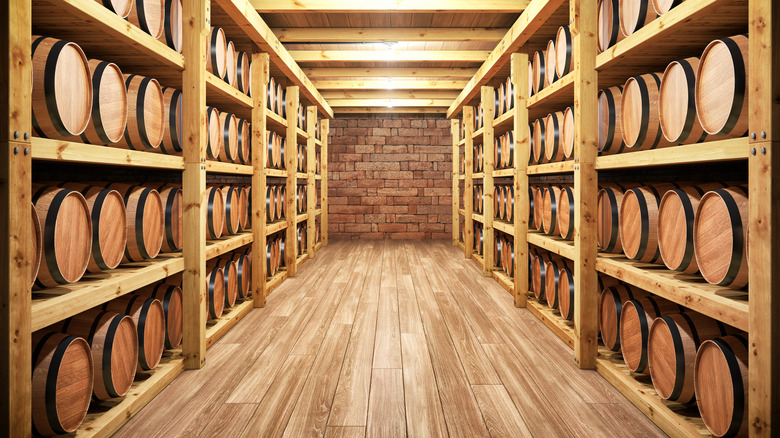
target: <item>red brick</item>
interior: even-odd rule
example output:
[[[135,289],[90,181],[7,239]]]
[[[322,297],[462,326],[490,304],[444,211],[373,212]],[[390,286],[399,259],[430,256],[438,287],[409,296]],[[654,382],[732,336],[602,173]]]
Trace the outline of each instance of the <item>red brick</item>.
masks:
[[[384,223],[387,222],[387,216],[384,214],[367,214],[363,216],[363,218],[365,223],[374,224]]]
[[[409,179],[413,178],[413,173],[410,171],[378,171],[374,173],[374,177],[384,179]]]
[[[361,145],[359,146],[355,146],[355,152],[358,153],[374,153],[376,148],[372,145]]]
[[[434,163],[433,163],[429,161],[425,161],[423,162],[413,162],[409,163],[409,170],[417,171],[420,170],[433,170],[434,168]]]
[[[402,196],[418,196],[418,188],[386,188],[384,189],[378,189],[377,192],[378,195],[391,196],[395,197]]]
[[[395,215],[394,221],[400,223],[417,223],[419,220],[419,216],[411,214],[399,214]]]
[[[369,157],[370,161],[374,162],[385,161],[389,162],[410,161],[417,161],[421,158],[419,154],[371,154]]]
[[[380,205],[379,208],[379,212],[382,213],[397,213],[401,214],[410,212],[409,211],[409,206],[406,206],[402,205],[396,206]]]
[[[382,136],[367,136],[363,138],[365,138],[365,142],[366,144],[375,145],[384,145],[386,142],[386,137]]]
[[[329,214],[341,214],[339,213],[348,214],[364,214],[373,212],[371,206],[345,205],[332,205],[329,209]]]
[[[405,232],[406,230],[406,224],[386,223],[384,224],[379,224],[377,229],[381,232]]]
[[[382,126],[388,128],[399,128],[403,126],[402,121],[398,120],[387,119],[382,121]]]
[[[381,180],[365,179],[358,179],[358,187],[370,187],[374,188],[385,187],[385,181]]]
[[[387,198],[384,196],[369,196],[361,199],[361,204],[364,205],[381,205],[386,203]]]
[[[383,145],[381,152],[384,154],[392,154],[407,153],[408,151],[408,146],[404,145],[385,145],[384,147]]]
[[[428,126],[427,121],[425,120],[412,120],[411,122],[411,126],[414,128],[427,128]]]
[[[408,137],[414,137],[422,135],[422,133],[419,129],[409,128],[399,128],[398,130],[398,134],[399,136]]]
[[[329,214],[328,219],[330,224],[331,220],[334,223],[355,223],[355,218],[356,218],[354,214]]]
[[[356,162],[355,165],[356,170],[361,170],[368,171],[366,170],[383,171],[395,171],[400,170],[400,166],[398,162]]]

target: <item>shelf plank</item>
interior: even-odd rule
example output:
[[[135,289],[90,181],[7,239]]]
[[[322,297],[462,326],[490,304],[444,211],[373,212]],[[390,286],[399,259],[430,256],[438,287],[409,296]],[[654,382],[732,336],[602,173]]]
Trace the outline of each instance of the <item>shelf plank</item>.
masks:
[[[253,235],[250,230],[238,234],[227,238],[223,240],[215,240],[207,241],[206,250],[206,260],[217,257],[253,242]]]
[[[282,219],[266,225],[266,236],[276,233],[287,228],[287,223],[286,219]]]
[[[544,323],[557,336],[572,349],[574,348],[574,330],[573,322],[568,321],[561,317],[558,311],[550,308],[546,305],[539,302],[530,295],[527,303],[527,307],[530,312]]]
[[[477,222],[485,224],[484,223],[484,216],[480,214],[474,213],[472,215],[472,219]]]
[[[465,210],[463,209],[459,209],[458,211],[459,215],[465,216]]]
[[[500,219],[494,218],[493,224],[493,228],[506,234],[514,236],[514,224]]]
[[[506,112],[493,120],[494,135],[499,135],[504,132],[513,129],[515,111],[513,109]]]
[[[283,169],[279,169],[267,168],[264,171],[266,176],[282,178],[286,178],[287,174],[287,171]]]
[[[308,213],[303,213],[305,214],[300,214],[296,216],[296,224],[306,221],[308,218]]]
[[[483,127],[473,132],[472,137],[474,144],[480,144],[482,141],[482,136],[483,138],[485,128]]]
[[[481,255],[477,255],[476,251],[472,253],[472,259],[477,263],[481,270],[484,270],[484,259]]]
[[[458,144],[460,146],[465,146],[466,141],[465,137],[464,139],[461,139]]]
[[[596,371],[600,374],[661,429],[670,436],[686,436],[693,437],[712,436],[699,416],[695,416],[698,412],[694,408],[675,403],[666,402],[659,397],[652,384],[649,376],[631,373],[624,364],[620,355],[609,352],[602,347],[596,361]]]
[[[566,161],[540,164],[536,165],[528,165],[527,170],[527,175],[536,175],[549,174],[569,172],[573,172],[574,168],[574,160],[568,160]]]
[[[323,242],[321,241],[315,243],[315,251],[317,251],[323,246]]]
[[[164,169],[183,170],[184,162],[182,157],[159,153],[139,151],[103,146],[33,137],[31,144],[32,159],[48,161],[125,166]]]
[[[508,276],[505,271],[501,270],[497,267],[492,271],[492,275],[495,280],[511,294],[514,295],[514,279]]]
[[[279,115],[272,111],[266,109],[266,121],[267,129],[282,135],[286,135],[287,125],[287,121]]]
[[[296,172],[296,178],[299,180],[306,180],[308,177],[308,173]]]
[[[597,157],[596,162],[596,169],[599,170],[679,164],[707,163],[740,160],[747,160],[750,149],[748,137],[741,137],[732,139],[720,140],[702,143],[657,149],[653,150],[624,153]]]
[[[315,138],[315,146],[320,147],[322,147],[323,143],[322,144],[322,140],[318,139]]]
[[[232,309],[224,309],[228,312],[224,314],[215,322],[210,323],[206,329],[206,348],[210,347],[215,343],[223,336],[253,309],[253,302],[250,298],[246,300],[238,303]]]
[[[574,93],[574,80],[575,72],[572,71],[538,93],[529,98],[527,102],[527,107],[529,110],[529,120],[543,117],[554,111],[562,111],[565,107],[573,105]]]
[[[296,130],[298,139],[301,143],[305,143],[308,138],[308,133],[304,130],[297,126]]]
[[[493,172],[493,176],[494,178],[503,177],[510,177],[514,176],[515,172],[515,168],[509,168],[505,169],[495,170]]]
[[[460,249],[465,251],[465,245],[464,243],[459,241],[457,244],[457,245]]]
[[[478,172],[480,173],[472,173],[472,180],[480,180],[484,178],[484,173],[482,172]]]
[[[206,93],[207,105],[216,107],[219,111],[226,111],[237,115],[242,118],[251,119],[251,113],[253,106],[253,99],[210,72],[206,72]]]
[[[559,237],[552,237],[535,231],[527,233],[527,239],[528,243],[559,255],[570,260],[574,260],[575,250],[573,243],[570,241],[564,240]]]
[[[308,258],[308,253],[305,253],[301,255],[296,259],[296,270],[300,268],[300,267]]]
[[[673,271],[668,270],[665,266],[639,263],[627,259],[622,255],[600,253],[595,265],[598,271],[638,287],[649,291],[657,295],[747,332],[749,328],[749,319],[748,296],[747,292],[728,289],[706,283],[702,277],[690,275],[686,275]]]
[[[91,402],[100,405],[100,410],[88,413],[80,427],[74,435],[78,437],[110,437],[184,371],[184,359],[177,353],[173,356],[164,356],[156,369],[151,371],[136,373],[136,379],[127,395],[123,397],[100,402]]]
[[[180,272],[184,269],[183,259],[180,253],[163,255],[151,261],[121,265],[119,268],[99,274],[87,274],[79,282],[39,291],[33,291],[31,322],[31,331],[34,332],[94,307]]]
[[[314,211],[315,216],[320,216],[322,213],[322,209],[320,208],[316,209]]]
[[[273,290],[277,288],[288,276],[287,270],[281,270],[269,279],[267,280],[266,285],[266,295],[270,294]]]
[[[206,168],[207,172],[215,173],[239,174],[244,175],[253,175],[253,168],[251,165],[247,165],[207,160],[206,163]]]
[[[318,174],[315,175],[315,180],[322,180],[322,175]]]

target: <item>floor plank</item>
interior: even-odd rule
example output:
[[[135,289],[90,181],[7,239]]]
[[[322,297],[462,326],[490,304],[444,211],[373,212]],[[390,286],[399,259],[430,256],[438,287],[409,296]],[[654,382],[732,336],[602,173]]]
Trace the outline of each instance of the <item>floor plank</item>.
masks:
[[[474,385],[472,388],[486,422],[491,438],[510,438],[520,436],[531,436],[531,432],[520,415],[503,385]]]
[[[398,294],[395,287],[385,287],[383,286],[380,291],[380,295],[375,338],[373,368],[401,368],[400,325],[399,319]]]
[[[406,437],[406,421],[405,417],[403,373],[401,369],[373,369],[371,390],[368,413],[368,423],[366,433],[367,437],[373,438],[392,437]]]
[[[427,346],[427,341],[424,334],[405,334],[401,334],[403,355],[403,372],[406,414],[409,436],[416,437],[447,437],[447,431],[433,369]]]
[[[224,404],[221,408],[198,436],[206,438],[218,436],[236,436],[242,432],[252,417],[258,406],[257,404]]]
[[[326,433],[325,438],[365,438],[365,428],[356,426],[328,426]]]

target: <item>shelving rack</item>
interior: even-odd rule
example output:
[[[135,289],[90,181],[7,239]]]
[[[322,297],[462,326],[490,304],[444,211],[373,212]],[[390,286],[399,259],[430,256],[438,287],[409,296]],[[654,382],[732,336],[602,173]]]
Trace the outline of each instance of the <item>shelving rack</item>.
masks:
[[[709,435],[700,418],[687,416],[678,405],[661,400],[647,380],[636,379],[625,367],[620,356],[598,346],[597,275],[601,272],[748,332],[751,353],[749,371],[749,420],[751,436],[776,436],[780,414],[780,377],[776,374],[780,361],[780,224],[778,211],[770,206],[780,193],[780,100],[779,49],[771,47],[780,37],[780,5],[770,0],[687,0],[604,52],[597,54],[597,0],[533,0],[448,110],[448,117],[453,119],[453,244],[463,247],[466,258],[473,258],[473,197],[474,175],[472,171],[474,106],[486,97],[510,70],[515,81],[515,109],[493,122],[493,127],[514,118],[515,146],[514,186],[515,190],[514,238],[515,242],[515,275],[513,283],[485,257],[483,269],[514,295],[516,307],[525,307],[571,347],[578,367],[595,369],[670,436],[694,436]],[[749,293],[724,289],[668,270],[627,260],[623,255],[597,253],[596,210],[599,175],[613,170],[724,162],[746,163],[749,169],[750,224],[749,229]],[[662,70],[672,60],[699,55],[712,39],[750,32],[750,121],[748,137],[597,157],[597,89],[621,84],[632,75]],[[528,178],[555,175],[573,178],[575,207],[573,242],[528,230]],[[575,315],[573,324],[528,296],[528,244],[574,261]],[[569,105],[575,107],[575,149],[574,160],[527,166],[527,122]],[[572,72],[528,98],[528,56],[541,48],[560,25],[569,25],[573,39]],[[507,170],[489,172],[486,160],[483,179],[485,186],[485,252],[493,248],[493,228],[511,235],[511,227],[489,219],[493,193],[486,188],[494,177],[511,175]],[[458,173],[459,146],[465,146],[465,176]],[[456,189],[464,178],[464,207],[458,204]],[[464,241],[461,245],[457,228],[462,215],[465,220]],[[485,141],[484,156],[491,161],[493,144]],[[460,138],[460,116],[466,126],[465,138]],[[492,129],[488,118],[482,137]]]
[[[181,348],[165,354],[159,368],[139,376],[128,395],[102,404],[100,412],[90,412],[78,432],[79,436],[110,436],[185,369],[201,368],[206,362],[206,350],[254,307],[264,307],[268,293],[327,241],[327,146],[328,120],[334,113],[247,0],[183,1],[183,54],[178,53],[92,0],[10,0],[2,6],[0,44],[5,55],[0,66],[0,147],[2,154],[0,177],[0,283],[0,419],[0,435],[28,437],[31,433],[31,333],[68,317],[181,272],[183,287],[183,342]],[[183,251],[163,255],[151,261],[126,265],[76,283],[32,295],[28,279],[31,267],[27,255],[31,234],[29,211],[18,206],[31,203],[32,161],[45,161],[144,168],[154,171],[180,172],[183,189]],[[89,56],[114,62],[125,71],[156,78],[161,84],[183,90],[182,128],[185,134],[182,157],[33,137],[31,129],[31,32],[77,42]],[[309,229],[313,231],[316,216],[321,218],[323,242],[315,242],[310,231],[306,257],[297,257],[295,245],[287,245],[291,269],[277,278],[265,279],[265,238],[274,226],[265,227],[266,177],[281,177],[293,188],[299,180],[291,153],[285,170],[265,168],[266,128],[286,136],[289,145],[305,142],[308,156],[306,213]],[[227,174],[251,178],[252,229],[214,241],[206,241],[205,183],[209,174]],[[252,245],[253,299],[238,303],[220,319],[207,324],[205,306],[205,261],[248,245]],[[252,164],[225,163],[205,160],[206,121],[203,115],[207,104],[252,121]],[[222,27],[238,49],[252,54],[252,98],[205,70],[206,40],[210,26]],[[266,78],[269,72],[287,84],[289,117],[286,121],[266,110]],[[297,106],[305,104],[309,123],[305,130],[296,127]],[[295,242],[295,213],[286,221],[289,242]],[[315,181],[320,181],[323,197],[320,208],[315,210]],[[315,170],[315,149],[323,156],[320,175]],[[321,140],[315,140],[314,123],[320,114]],[[295,211],[295,196],[289,196],[288,209]]]

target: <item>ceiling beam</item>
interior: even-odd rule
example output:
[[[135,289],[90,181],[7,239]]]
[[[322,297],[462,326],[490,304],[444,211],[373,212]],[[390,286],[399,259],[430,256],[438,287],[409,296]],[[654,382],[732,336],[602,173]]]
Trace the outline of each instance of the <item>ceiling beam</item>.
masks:
[[[508,28],[277,28],[273,30],[279,40],[283,42],[390,42],[407,41],[411,42],[422,41],[499,41],[505,34]]]
[[[350,13],[383,12],[417,12],[421,13],[452,12],[515,13],[523,12],[530,0],[429,0],[425,1],[415,0],[376,0],[357,2],[353,0],[251,0],[252,5],[261,13],[290,13],[327,12]]]
[[[328,101],[332,108],[345,107],[429,107],[439,107],[446,108],[452,103],[452,99],[334,99]]]
[[[397,77],[440,78],[450,77],[455,78],[472,78],[478,69],[465,67],[443,68],[370,68],[360,67],[362,68],[303,68],[304,73],[310,78],[341,77],[378,77],[393,78]]]
[[[319,90],[346,90],[361,89],[368,90],[372,89],[379,90],[396,90],[401,89],[406,90],[427,89],[450,90],[462,90],[468,81],[444,80],[429,80],[409,79],[407,80],[394,80],[390,83],[386,80],[312,80],[312,84]]]
[[[478,51],[474,50],[460,51],[428,51],[424,50],[412,51],[379,50],[375,51],[346,50],[325,50],[321,51],[290,51],[289,53],[296,62],[381,62],[385,61],[394,62],[467,62],[484,62],[490,53],[489,51]]]
[[[345,107],[341,108],[334,108],[334,112],[337,114],[394,114],[407,114],[411,113],[426,114],[440,114],[444,115],[446,111],[444,108],[430,107],[415,107],[395,108],[397,107],[390,108],[368,107]]]
[[[332,90],[324,91],[320,94],[328,101],[339,99],[445,99],[454,100],[460,93],[456,90],[448,91],[426,90],[354,90],[348,89],[346,90]]]

